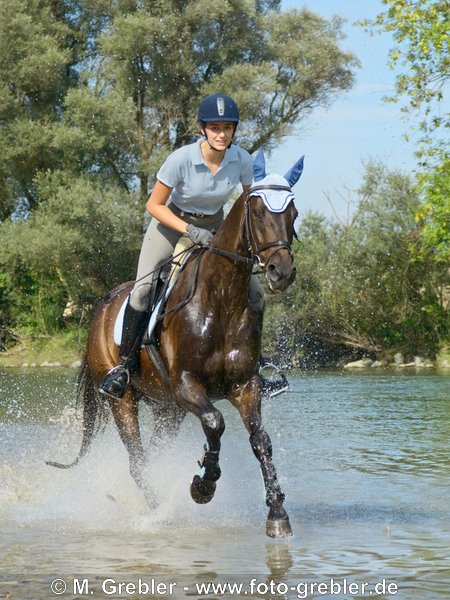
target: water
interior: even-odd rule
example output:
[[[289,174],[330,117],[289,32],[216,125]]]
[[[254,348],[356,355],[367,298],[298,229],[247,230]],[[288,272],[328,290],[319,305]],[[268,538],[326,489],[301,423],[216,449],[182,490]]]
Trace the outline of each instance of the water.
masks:
[[[154,512],[147,508],[129,475],[125,451],[112,425],[95,440],[90,454],[75,468],[62,472],[45,465],[44,460],[71,461],[79,449],[80,433],[73,402],[74,372],[69,370],[0,370],[0,596],[11,599],[55,598],[55,591],[63,598],[309,598],[319,599],[370,598],[436,600],[450,597],[450,518],[449,495],[450,471],[450,376],[431,374],[303,374],[290,380],[292,392],[264,403],[264,420],[273,443],[275,460],[295,536],[287,540],[272,540],[264,534],[266,513],[262,480],[239,417],[227,402],[217,403],[226,419],[221,464],[223,474],[213,501],[204,507],[193,504],[188,489],[205,438],[195,417],[188,417],[174,447],[151,462],[147,475],[161,502]],[[243,588],[216,592],[197,589],[196,585],[209,582],[242,584]],[[144,440],[150,439],[151,413],[143,405],[141,418]]]

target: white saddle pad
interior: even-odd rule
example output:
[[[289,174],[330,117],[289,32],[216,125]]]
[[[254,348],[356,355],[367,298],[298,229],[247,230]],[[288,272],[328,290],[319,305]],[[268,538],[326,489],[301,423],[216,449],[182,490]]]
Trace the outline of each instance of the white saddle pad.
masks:
[[[125,308],[128,302],[129,296],[128,296],[123,303],[117,316],[114,328],[114,343],[118,346],[120,346],[122,337],[123,323]],[[167,297],[172,288],[171,287],[167,289],[164,299],[162,297],[155,307],[150,318],[148,327],[147,332],[150,337],[152,333],[157,321],[157,317],[161,304]]]

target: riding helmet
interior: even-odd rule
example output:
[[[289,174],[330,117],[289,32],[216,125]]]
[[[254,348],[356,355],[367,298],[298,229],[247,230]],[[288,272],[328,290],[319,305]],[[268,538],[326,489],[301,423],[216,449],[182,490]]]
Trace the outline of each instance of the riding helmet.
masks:
[[[197,117],[199,122],[203,127],[206,122],[233,122],[237,125],[239,121],[239,113],[237,105],[232,98],[224,94],[216,93],[205,98],[201,103],[199,108]]]

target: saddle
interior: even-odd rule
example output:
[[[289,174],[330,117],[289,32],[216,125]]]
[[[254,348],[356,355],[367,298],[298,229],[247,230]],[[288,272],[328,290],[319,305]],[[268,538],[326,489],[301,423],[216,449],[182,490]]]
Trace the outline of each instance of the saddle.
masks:
[[[200,256],[204,249],[196,247],[189,248],[190,240],[183,236],[179,241],[174,251],[175,260],[162,266],[158,278],[153,281],[149,304],[151,308],[149,323],[141,345],[145,348],[152,363],[163,380],[168,383],[169,379],[167,371],[159,351],[158,342],[155,335],[155,328],[158,322],[162,318],[167,301],[182,271],[193,255]],[[261,359],[259,369],[263,394],[269,397],[275,396],[289,389],[289,384],[284,374],[279,368],[269,361]],[[199,261],[196,261],[196,268],[192,269],[190,283],[185,297],[169,311],[174,313],[190,301],[196,289]],[[128,300],[127,295],[120,309],[114,327],[114,343],[120,347],[125,309]],[[262,372],[267,370],[267,375],[263,377]]]
[[[193,254],[198,252],[198,248],[189,248],[191,244],[190,240],[183,235],[174,250],[174,260],[163,263],[159,270],[159,277],[154,279],[149,299],[150,315],[148,326],[142,342],[142,347],[146,348],[149,357],[164,380],[168,381],[168,376],[158,349],[158,344],[155,335],[155,328],[163,313],[168,299],[183,269]],[[114,327],[114,343],[120,347],[122,335],[124,314],[129,297],[127,295],[118,313]],[[175,312],[189,301],[195,286],[195,280],[190,287],[191,291],[184,300],[174,307],[170,312]],[[198,270],[194,269],[194,279]]]

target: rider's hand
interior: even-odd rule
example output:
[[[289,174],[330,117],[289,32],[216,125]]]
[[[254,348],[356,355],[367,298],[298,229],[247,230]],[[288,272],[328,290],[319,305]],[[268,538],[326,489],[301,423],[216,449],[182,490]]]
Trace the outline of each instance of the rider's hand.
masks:
[[[204,247],[207,247],[214,235],[208,230],[202,228],[198,228],[191,224],[188,224],[186,231],[188,236],[194,243]]]

